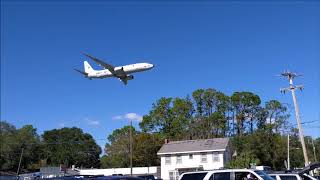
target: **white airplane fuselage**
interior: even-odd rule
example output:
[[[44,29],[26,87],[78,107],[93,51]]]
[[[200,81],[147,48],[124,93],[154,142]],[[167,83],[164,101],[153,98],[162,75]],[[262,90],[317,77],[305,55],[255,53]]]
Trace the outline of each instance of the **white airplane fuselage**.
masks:
[[[154,65],[147,63],[135,63],[137,64],[132,64],[123,66],[119,66],[114,68],[115,71],[123,69],[123,70],[126,74],[130,74],[134,73],[148,70],[153,68],[154,66]],[[112,77],[116,77],[115,75],[111,73],[108,69],[103,69],[105,70],[94,70],[87,72],[88,74],[88,78],[103,78]]]

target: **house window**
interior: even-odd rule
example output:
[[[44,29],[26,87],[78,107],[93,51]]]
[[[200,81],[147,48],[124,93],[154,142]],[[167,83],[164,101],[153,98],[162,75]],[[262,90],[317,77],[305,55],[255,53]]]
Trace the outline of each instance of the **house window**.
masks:
[[[181,155],[177,155],[176,158],[176,164],[182,164],[182,159]]]
[[[220,160],[219,153],[215,152],[213,154],[213,162],[220,162]]]
[[[189,159],[193,159],[193,154],[189,154]]]
[[[165,159],[165,163],[166,165],[170,165],[171,163],[171,157],[170,156],[166,156]]]
[[[201,156],[201,163],[206,163],[207,161],[207,154],[206,153],[202,153]]]

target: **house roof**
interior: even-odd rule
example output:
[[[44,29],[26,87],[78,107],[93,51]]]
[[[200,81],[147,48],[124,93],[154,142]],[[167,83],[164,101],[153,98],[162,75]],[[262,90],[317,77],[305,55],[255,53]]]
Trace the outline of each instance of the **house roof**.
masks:
[[[201,152],[220,151],[225,151],[229,141],[229,138],[216,138],[212,139],[193,140],[179,141],[174,141],[164,144],[160,149],[157,154],[159,155],[168,154],[189,153],[192,152]]]

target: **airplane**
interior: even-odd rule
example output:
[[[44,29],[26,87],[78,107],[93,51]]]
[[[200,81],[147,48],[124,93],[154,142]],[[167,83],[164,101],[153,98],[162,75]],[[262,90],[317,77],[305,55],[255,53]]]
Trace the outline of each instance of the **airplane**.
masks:
[[[82,74],[87,78],[91,80],[91,79],[98,78],[103,79],[101,78],[115,77],[117,78],[125,84],[123,85],[127,85],[128,81],[129,80],[133,80],[135,76],[131,75],[133,73],[140,72],[152,69],[155,65],[148,63],[142,63],[130,64],[128,65],[115,67],[96,58],[88,54],[84,54],[84,55],[92,60],[104,69],[102,70],[94,70],[88,62],[89,61],[84,61],[84,72],[80,70],[76,69],[73,69],[76,71]]]

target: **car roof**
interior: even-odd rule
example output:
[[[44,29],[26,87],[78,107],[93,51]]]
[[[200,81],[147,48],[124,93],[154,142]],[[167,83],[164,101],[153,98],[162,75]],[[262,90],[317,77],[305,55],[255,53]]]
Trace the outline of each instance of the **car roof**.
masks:
[[[95,179],[99,179],[114,180],[124,180],[129,179],[134,180],[132,179],[139,180],[143,180],[143,178],[132,176],[102,176]]]
[[[186,172],[182,174],[190,174],[203,173],[208,173],[210,171],[197,171],[193,172]]]
[[[261,170],[251,169],[219,169],[215,170],[210,170],[210,172],[237,172],[235,171],[239,172],[240,170],[240,172],[255,171],[259,171]]]
[[[289,173],[274,173],[270,174],[267,174],[271,176],[272,175],[291,175],[295,176],[299,174]]]
[[[219,169],[215,170],[210,170],[202,171],[190,172],[186,172],[182,174],[187,174],[202,173],[208,173],[223,172],[242,172],[255,171],[259,171],[261,170],[251,169]]]

